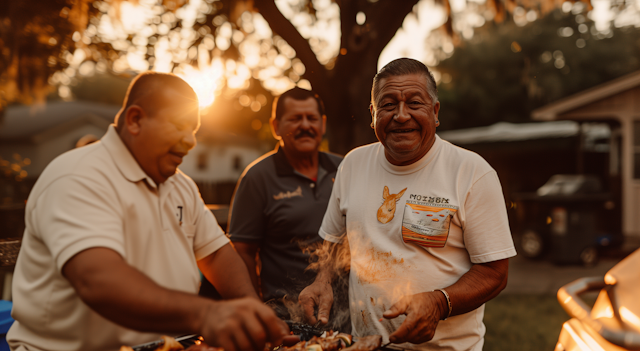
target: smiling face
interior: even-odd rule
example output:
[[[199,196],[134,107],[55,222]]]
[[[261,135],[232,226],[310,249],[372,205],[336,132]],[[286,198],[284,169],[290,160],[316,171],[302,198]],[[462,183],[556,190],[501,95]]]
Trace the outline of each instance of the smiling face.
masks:
[[[439,123],[437,119],[440,106],[439,102],[433,103],[428,93],[426,76],[419,74],[408,74],[410,75],[393,76],[383,79],[379,83],[380,88],[370,109],[373,119],[373,127],[379,141],[384,145],[386,160],[395,165],[406,165],[414,163],[427,153],[435,141],[435,130]]]
[[[288,97],[283,101],[284,107],[284,112],[280,118],[271,120],[271,125],[274,135],[280,142],[285,151],[297,154],[307,154],[317,152],[324,134],[325,133],[326,117],[320,115],[317,101],[311,97],[305,100],[298,100]]]
[[[175,174],[184,157],[196,144],[195,134],[199,128],[200,122],[197,99],[187,97],[170,88],[168,88],[158,93],[158,106],[148,113],[137,105],[131,106],[127,112],[127,129],[131,136],[131,141],[128,145],[132,153],[145,173],[158,184],[162,183]],[[170,102],[164,104],[160,101]]]

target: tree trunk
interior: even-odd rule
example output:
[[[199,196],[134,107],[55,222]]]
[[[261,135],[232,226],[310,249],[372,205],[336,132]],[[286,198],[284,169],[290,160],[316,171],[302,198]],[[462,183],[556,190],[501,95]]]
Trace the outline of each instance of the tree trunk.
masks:
[[[311,82],[315,86],[324,84],[328,87],[322,89],[331,92],[322,96],[327,108],[327,135],[331,151],[341,154],[345,154],[355,147],[376,141],[375,135],[370,127],[371,117],[369,112],[370,92],[372,81],[376,72],[377,56],[366,57],[360,62],[355,62],[338,67],[333,77],[325,82]]]
[[[327,135],[331,151],[345,155],[352,148],[376,141],[375,135],[370,127],[371,121],[369,110],[370,93],[372,81],[377,71],[377,63],[381,52],[402,25],[405,17],[419,0],[382,0],[372,3],[367,0],[336,1],[340,6],[341,36],[341,52],[336,59],[333,69],[327,70],[317,59],[308,43],[276,7],[274,0],[254,0],[254,4],[268,23],[273,31],[281,36],[296,52],[297,56],[307,68],[304,77],[309,80],[313,88],[322,98],[326,105],[328,125]],[[361,25],[355,22],[357,12],[365,12],[367,21]]]

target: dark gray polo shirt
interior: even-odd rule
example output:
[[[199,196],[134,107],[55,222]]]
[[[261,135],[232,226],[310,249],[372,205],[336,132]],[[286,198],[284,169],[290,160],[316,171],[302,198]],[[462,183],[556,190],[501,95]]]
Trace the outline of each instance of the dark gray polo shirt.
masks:
[[[237,185],[232,203],[228,230],[231,241],[257,243],[260,249],[259,254],[262,263],[261,278],[261,287],[264,301],[280,300],[285,294],[297,300],[297,296],[301,290],[312,282],[315,277],[315,272],[303,272],[309,263],[309,255],[303,252],[302,247],[323,241],[318,233],[331,193],[338,165],[343,160],[341,156],[320,152],[318,178],[315,182],[296,171],[289,163],[282,149],[276,148],[247,167]],[[287,315],[279,313],[282,317]]]

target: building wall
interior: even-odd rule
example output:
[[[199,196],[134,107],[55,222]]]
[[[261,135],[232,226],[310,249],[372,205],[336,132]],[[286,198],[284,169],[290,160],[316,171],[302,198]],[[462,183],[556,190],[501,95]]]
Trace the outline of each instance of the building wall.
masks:
[[[183,160],[180,169],[194,180],[198,186],[204,201],[209,204],[229,204],[237,181],[246,167],[255,160],[261,156],[264,152],[258,148],[249,146],[229,144],[225,145],[221,144],[217,144],[198,143]]]
[[[596,120],[615,120],[620,123],[621,143],[621,156],[622,220],[622,228],[625,235],[640,237],[640,191],[640,179],[634,179],[634,156],[636,152],[633,139],[640,136],[634,136],[634,122],[640,122],[640,87],[635,87],[558,115],[556,119],[561,120],[591,121]],[[640,139],[634,143],[640,145]]]
[[[195,148],[190,151],[188,155],[184,157],[183,162],[180,166],[181,170],[195,180],[201,182],[222,182],[229,181],[236,182],[246,167],[252,162],[263,154],[261,150],[251,147],[239,145],[232,145],[212,144],[198,143]]]

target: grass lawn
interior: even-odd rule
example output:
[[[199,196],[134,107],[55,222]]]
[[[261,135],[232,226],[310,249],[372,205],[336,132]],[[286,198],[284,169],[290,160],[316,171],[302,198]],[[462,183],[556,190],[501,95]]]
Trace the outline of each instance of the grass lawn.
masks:
[[[484,320],[487,329],[483,351],[505,351],[509,350],[530,351],[553,351],[563,324],[569,317],[559,304],[555,295],[532,295],[511,294],[507,295],[500,295],[486,304]]]

